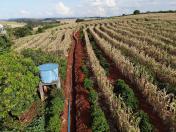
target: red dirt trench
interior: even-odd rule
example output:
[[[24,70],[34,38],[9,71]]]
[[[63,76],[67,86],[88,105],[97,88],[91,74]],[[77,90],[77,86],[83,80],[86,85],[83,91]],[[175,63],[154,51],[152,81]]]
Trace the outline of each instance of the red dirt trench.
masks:
[[[72,114],[76,114],[76,132],[91,132],[90,122],[91,122],[90,108],[90,104],[88,98],[88,90],[85,89],[83,85],[84,77],[86,76],[82,73],[81,68],[83,59],[84,61],[85,55],[85,54],[82,42],[81,41],[79,32],[74,33],[75,43],[76,41],[74,59],[75,60],[74,64],[74,68],[73,77],[74,78],[73,83],[73,90],[75,90],[75,104],[76,108],[75,109],[75,113]]]

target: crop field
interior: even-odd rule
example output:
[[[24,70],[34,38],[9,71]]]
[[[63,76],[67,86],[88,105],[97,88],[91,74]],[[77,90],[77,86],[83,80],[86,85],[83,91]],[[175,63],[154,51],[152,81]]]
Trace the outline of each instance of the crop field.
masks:
[[[127,17],[101,21],[99,21],[83,24],[87,50],[91,67],[97,80],[98,85],[101,89],[103,94],[107,101],[117,122],[117,128],[122,131],[145,131],[141,126],[142,122],[136,119],[143,117],[140,115],[136,115],[136,113],[144,112],[148,118],[150,123],[154,127],[150,130],[163,131],[171,130],[175,131],[176,121],[176,99],[175,97],[176,93],[175,89],[176,85],[176,38],[176,23],[175,14],[170,14],[164,16],[162,13],[161,16],[156,17],[156,15],[142,15]],[[119,94],[118,85],[114,82],[118,79],[124,80],[129,87],[133,91],[134,95],[129,92]],[[99,50],[97,55],[96,53],[95,44]],[[133,95],[132,100],[127,100]],[[110,64],[112,60],[114,64]],[[113,71],[110,70],[114,66]],[[148,132],[150,127],[148,126]]]
[[[22,27],[26,25],[25,23],[21,23],[10,21],[12,22],[8,21],[0,21],[0,25],[1,24],[5,26],[9,26],[7,27],[13,28]]]
[[[71,41],[71,36],[73,32],[73,31],[72,27],[66,28],[68,27],[62,26],[62,28],[57,28],[50,30],[49,30],[45,32],[40,34],[34,35],[29,36],[18,39],[15,40],[15,44],[13,46],[14,50],[18,52],[19,52],[24,49],[30,48],[35,49],[40,49],[46,52],[50,52],[60,55],[58,54],[66,56],[68,55],[69,48],[72,40]]]
[[[19,76],[24,76],[24,73],[18,75],[17,70],[23,71],[22,67],[24,64],[25,70],[29,70],[28,75],[36,80],[24,79],[20,79],[26,84],[32,82],[28,91],[36,89],[39,79],[34,64],[36,65],[47,62],[58,63],[61,67],[60,71],[61,77],[61,88],[60,92],[53,90],[49,92],[44,104],[36,102],[37,90],[32,94],[27,96],[28,102],[27,112],[23,109],[16,112],[9,102],[8,111],[3,115],[4,121],[2,130],[7,130],[6,126],[13,130],[19,130],[11,127],[15,125],[11,122],[19,118],[21,125],[19,131],[57,131],[66,132],[70,129],[74,132],[152,132],[176,132],[176,13],[156,13],[154,14],[146,14],[116,17],[79,22],[79,23],[74,22],[49,29],[44,32],[19,38],[14,40],[11,50],[15,53],[21,54],[23,57],[17,57],[13,55],[4,62],[0,60],[0,64],[9,64],[17,59],[20,62],[12,68],[17,68],[14,73],[17,75],[12,77],[12,81]],[[27,95],[24,90],[19,92],[18,83],[13,86],[18,89],[16,91],[22,94]],[[12,91],[4,90],[4,99]],[[30,60],[20,61],[25,56],[30,57]],[[9,84],[2,80],[3,87]],[[24,83],[19,85],[25,89]],[[13,118],[12,120],[4,118],[9,117]],[[12,125],[8,126],[7,122],[10,122]],[[35,95],[35,100],[31,98]],[[0,103],[0,108],[4,105]],[[22,104],[27,105],[23,102],[19,102]],[[0,78],[3,73],[0,72]],[[28,63],[31,66],[27,67]],[[16,104],[15,107],[20,106]]]

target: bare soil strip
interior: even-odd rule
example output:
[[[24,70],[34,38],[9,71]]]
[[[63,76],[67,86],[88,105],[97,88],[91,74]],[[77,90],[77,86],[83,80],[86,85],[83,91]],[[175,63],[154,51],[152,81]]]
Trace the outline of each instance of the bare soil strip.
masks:
[[[69,54],[67,64],[67,72],[66,76],[64,92],[65,96],[65,102],[64,111],[62,117],[62,127],[61,132],[67,132],[68,128],[68,99],[70,99],[71,111],[71,132],[91,132],[91,121],[90,108],[90,104],[88,98],[88,90],[87,90],[83,87],[84,75],[81,70],[82,62],[84,60],[85,56],[85,54],[82,43],[81,44],[80,36],[79,32],[77,32],[73,34],[73,41]]]
[[[71,92],[72,90],[72,74],[73,58],[75,46],[75,42],[73,41],[71,48],[69,52],[69,54],[67,60],[67,70],[66,77],[64,85],[64,92],[65,98],[64,111],[62,117],[62,125],[61,132],[67,132],[68,128],[68,100],[70,97],[70,102],[72,102],[72,96]]]
[[[73,76],[74,80],[73,85],[73,89],[75,93],[75,107],[76,113],[74,113],[76,116],[76,131],[79,132],[91,132],[91,119],[90,108],[90,104],[88,98],[88,90],[85,89],[83,85],[84,78],[85,76],[81,70],[82,62],[85,58],[85,54],[84,50],[83,45],[80,39],[80,35],[79,32],[76,32],[74,36],[76,44],[75,46],[74,63],[74,72]]]

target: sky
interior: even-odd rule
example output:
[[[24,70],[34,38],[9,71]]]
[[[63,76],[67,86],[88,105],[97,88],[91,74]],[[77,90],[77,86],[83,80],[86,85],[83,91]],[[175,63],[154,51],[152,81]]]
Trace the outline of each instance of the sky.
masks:
[[[0,19],[17,18],[38,18],[59,17],[80,17],[101,16],[116,16],[124,14],[128,14],[132,13],[136,9],[141,11],[144,12],[149,11],[170,10],[176,10],[176,0],[0,0]]]

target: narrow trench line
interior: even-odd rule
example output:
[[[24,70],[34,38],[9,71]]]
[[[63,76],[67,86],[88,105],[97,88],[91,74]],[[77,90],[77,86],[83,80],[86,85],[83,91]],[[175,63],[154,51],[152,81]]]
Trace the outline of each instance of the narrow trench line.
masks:
[[[81,68],[83,64],[82,62],[84,61],[85,54],[82,43],[80,36],[80,32],[78,30],[75,35],[76,44],[75,53],[74,74],[75,84],[72,86],[75,88],[76,94],[76,100],[75,98],[76,105],[75,103],[76,109],[76,131],[79,132],[91,132],[91,127],[90,123],[91,119],[90,110],[90,105],[88,97],[88,90],[84,87],[84,83],[85,75],[82,71]]]
[[[84,53],[82,48],[83,48],[79,39],[79,36],[75,36],[80,34],[77,32],[75,32],[73,37],[74,39],[75,44],[75,48],[73,54],[73,58],[72,75],[72,132],[80,132],[84,131],[89,132],[91,131],[90,124],[90,117],[89,112],[90,108],[88,98],[88,93],[84,87],[83,84],[83,79],[84,75],[80,70],[81,65],[84,58]]]
[[[156,112],[154,112],[151,105],[146,101],[145,96],[144,98],[141,92],[137,90],[136,86],[130,82],[131,81],[125,78],[124,77],[116,67],[115,63],[108,57],[100,47],[96,44],[97,48],[101,50],[103,54],[102,54],[106,59],[110,65],[109,72],[109,76],[108,76],[114,86],[114,82],[118,79],[121,79],[125,81],[128,86],[133,89],[135,95],[139,101],[139,110],[143,110],[146,114],[147,113],[151,122],[154,126],[157,132],[167,132],[168,130],[168,129]]]
[[[62,119],[62,127],[61,132],[68,132],[70,128],[72,131],[72,127],[75,126],[71,124],[75,122],[73,121],[72,120],[72,103],[73,97],[72,99],[72,94],[73,88],[72,90],[72,85],[73,81],[72,83],[73,77],[72,79],[73,73],[72,75],[73,69],[73,61],[75,45],[74,39],[72,39],[72,43],[70,47],[69,53],[67,59],[67,64],[66,77],[64,83],[64,90],[65,100],[66,98],[65,102],[64,111],[62,117],[63,121]],[[70,120],[68,120],[69,118],[69,102],[67,101],[70,101]]]
[[[75,77],[76,77],[75,72],[75,58],[76,60],[75,52],[77,44],[77,42],[74,36],[73,35],[73,40],[75,44],[73,55],[73,59],[72,72],[72,93],[71,91],[72,96],[71,111],[71,132],[76,132],[76,93],[75,84],[76,86]]]

